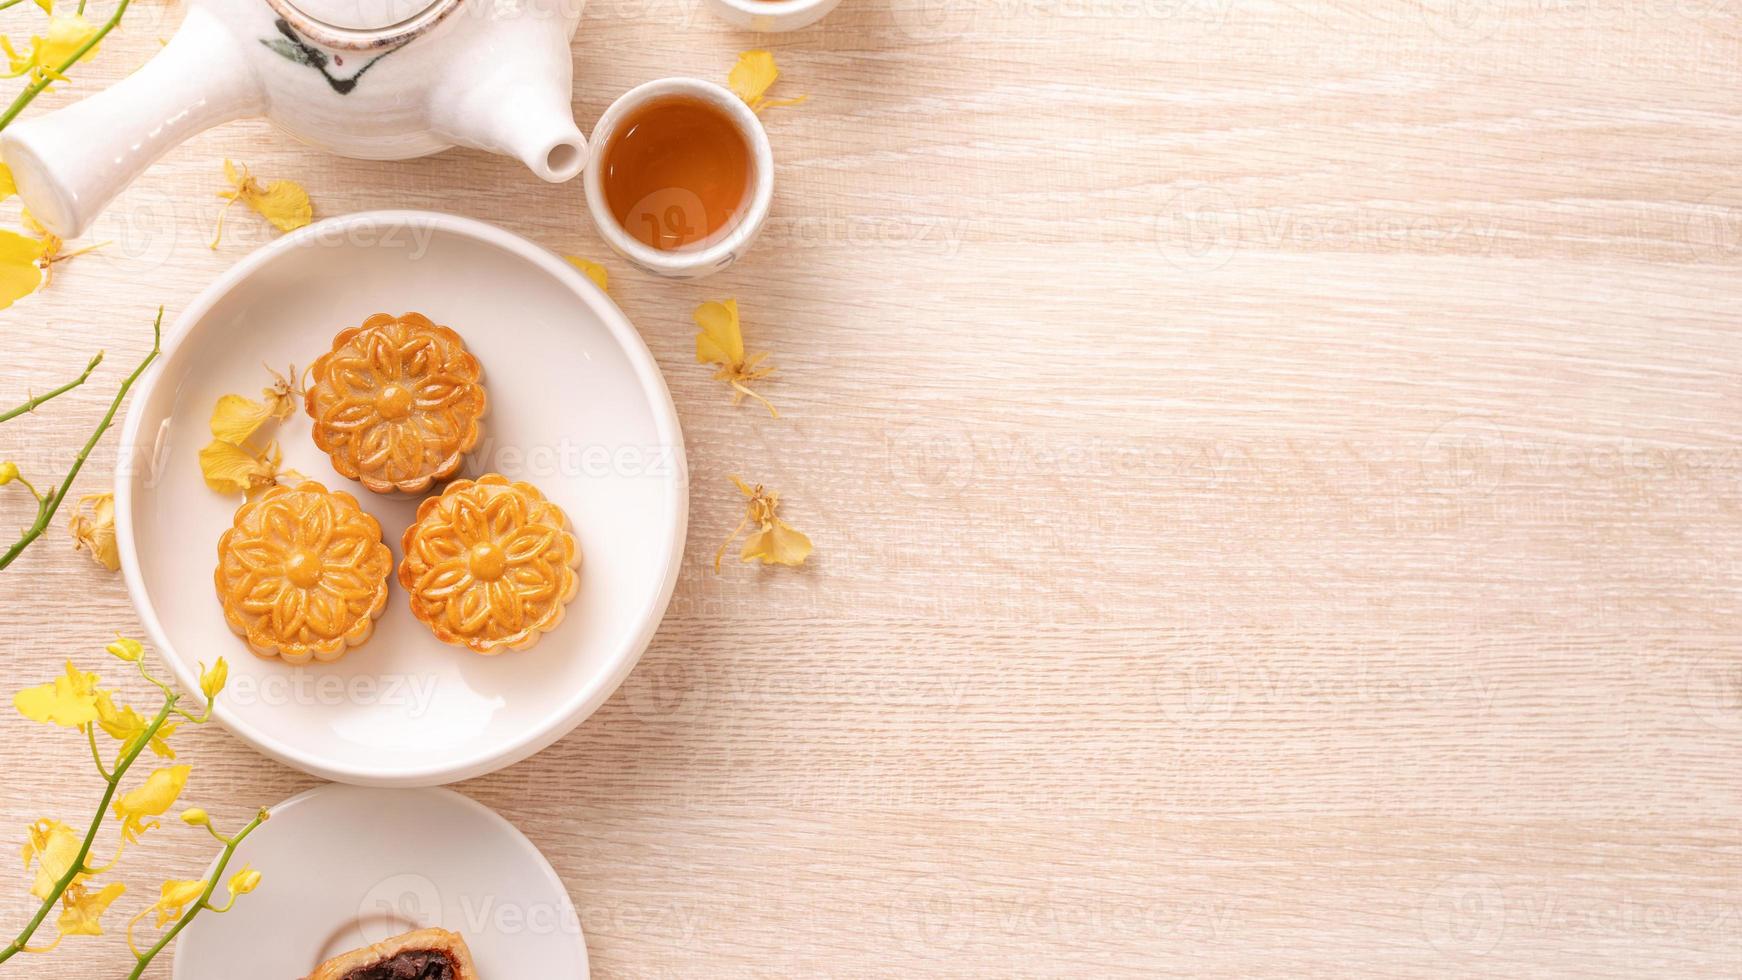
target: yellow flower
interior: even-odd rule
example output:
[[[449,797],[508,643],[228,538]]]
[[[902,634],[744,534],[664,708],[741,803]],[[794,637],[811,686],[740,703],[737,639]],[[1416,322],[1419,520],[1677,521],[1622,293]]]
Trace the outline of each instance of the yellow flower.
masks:
[[[75,550],[89,549],[93,559],[110,571],[118,570],[120,563],[115,528],[115,511],[112,491],[81,496],[69,522],[69,531],[75,542]],[[86,513],[86,504],[90,504],[90,513]]]
[[[165,814],[174,803],[185,786],[191,768],[186,764],[156,769],[142,785],[125,794],[112,804],[116,817],[123,821],[122,832],[127,841],[137,841],[141,833],[158,825],[157,820],[149,819]]]
[[[208,702],[214,699],[222,690],[227,683],[228,666],[226,661],[221,655],[209,671],[204,668],[203,662],[200,663],[201,670],[200,687]]]
[[[275,180],[264,186],[251,176],[245,166],[239,169],[228,158],[224,162],[225,174],[233,189],[217,193],[226,203],[221,211],[211,249],[216,249],[221,238],[224,214],[235,201],[241,201],[265,218],[280,230],[288,232],[309,224],[312,219],[312,206],[306,191],[298,184],[289,180]]]
[[[123,754],[132,750],[138,739],[142,737],[149,726],[148,721],[130,706],[116,707],[108,691],[99,691],[97,699],[98,718],[97,723],[104,732],[122,743],[121,750]],[[148,745],[156,756],[173,760],[177,756],[167,742],[177,729],[177,723],[165,723],[154,732]]]
[[[208,813],[203,809],[195,807],[187,809],[180,815],[180,819],[185,823],[191,826],[208,826],[210,822]]]
[[[23,851],[24,867],[27,872],[35,862],[37,871],[29,893],[41,900],[46,900],[52,896],[56,885],[76,861],[83,842],[73,829],[56,820],[41,819],[29,827]]]
[[[197,456],[206,484],[215,491],[228,494],[242,493],[250,494],[276,482],[282,457],[275,443],[269,443],[265,451],[258,456],[237,445],[217,439],[201,450]]]
[[[63,908],[57,920],[57,927],[62,935],[101,936],[102,932],[100,925],[100,917],[115,900],[125,892],[125,884],[110,883],[97,892],[90,892],[80,883],[71,884],[62,897]]]
[[[740,555],[742,561],[760,560],[764,564],[782,564],[792,566],[801,565],[812,551],[812,545],[807,536],[781,521],[777,515],[779,495],[759,485],[752,488],[734,475],[732,480],[747,499],[746,515],[717,553],[715,567],[718,572],[725,551],[746,527],[753,524],[757,528],[746,540]]]
[[[566,260],[580,270],[603,291],[608,289],[608,271],[603,265],[577,256],[565,256]]]
[[[66,674],[50,683],[20,690],[15,696],[14,704],[23,715],[33,721],[75,728],[94,721],[97,717],[97,675],[79,671],[70,660],[66,664]]]
[[[64,240],[46,229],[25,209],[21,213],[22,222],[27,230],[39,239],[39,256],[36,262],[43,273],[42,285],[46,287],[52,282],[53,267],[56,263],[63,262],[103,247],[108,242],[103,242],[81,248],[71,252],[63,252]]]
[[[17,77],[29,73],[36,79],[57,79],[77,51],[97,34],[100,26],[77,14],[50,14],[46,35],[33,36],[29,50],[21,53],[16,50],[8,37],[0,34],[0,49],[4,50],[9,62],[9,71],[4,77]],[[79,61],[86,61],[96,53],[98,47],[94,45],[80,56]]]
[[[0,162],[0,202],[16,194],[16,186],[12,173],[6,164]]]
[[[142,643],[135,639],[117,636],[117,639],[106,646],[106,651],[125,662],[138,662],[145,652]]]
[[[729,299],[723,302],[707,301],[697,308],[693,316],[699,330],[696,339],[696,362],[718,364],[714,379],[726,381],[734,390],[733,405],[739,404],[746,395],[764,404],[775,418],[779,417],[772,404],[747,386],[772,374],[775,368],[758,366],[767,354],[758,353],[746,359],[738,310],[735,300]]]
[[[0,309],[4,309],[36,290],[42,282],[43,274],[39,261],[43,255],[43,247],[41,242],[9,230],[0,230]]]
[[[12,482],[18,478],[20,474],[19,468],[15,462],[10,461],[0,462],[0,487]]]
[[[214,408],[210,421],[210,429],[215,439],[238,446],[244,443],[272,414],[272,406],[235,394],[226,394],[219,399]]]
[[[186,905],[199,900],[206,888],[206,882],[202,880],[170,880],[163,883],[160,889],[160,900],[153,906],[159,913],[155,924],[160,928],[180,918]]]
[[[228,394],[221,397],[215,406],[208,424],[215,439],[241,447],[267,419],[284,420],[294,413],[297,400],[302,394],[291,379],[296,374],[294,364],[290,370],[291,378],[273,371],[274,383],[262,389],[264,401],[257,402],[240,395]]]
[[[229,879],[228,888],[232,895],[240,895],[249,893],[257,888],[261,880],[261,873],[247,865]]]
[[[729,87],[755,111],[759,112],[765,108],[800,104],[805,100],[805,96],[787,99],[768,99],[764,95],[780,75],[771,52],[764,50],[753,50],[742,53],[728,76]]]
[[[272,371],[273,383],[262,388],[263,400],[258,402],[237,394],[226,394],[219,398],[210,416],[209,427],[215,439],[198,453],[203,476],[209,487],[221,493],[242,493],[250,495],[277,482],[282,458],[276,443],[271,441],[259,454],[248,448],[247,441],[268,420],[282,420],[294,413],[303,393],[295,381],[297,373],[293,364],[288,376]]]

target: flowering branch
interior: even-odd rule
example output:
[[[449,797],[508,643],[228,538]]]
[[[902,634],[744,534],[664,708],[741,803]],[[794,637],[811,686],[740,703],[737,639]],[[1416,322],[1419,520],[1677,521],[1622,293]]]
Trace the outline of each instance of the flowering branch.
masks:
[[[121,0],[108,20],[70,54],[62,63],[50,70],[37,73],[37,77],[17,96],[6,111],[0,115],[0,131],[9,125],[26,106],[55,80],[64,78],[66,73],[92,50],[119,24],[129,5],[130,0]],[[81,2],[78,12],[82,14],[84,6]]]
[[[211,832],[226,844],[197,901],[187,913],[179,918],[173,927],[164,933],[152,947],[143,953],[135,952],[137,963],[127,980],[138,980],[154,957],[171,943],[201,911],[206,910],[219,914],[229,911],[238,895],[251,890],[258,881],[258,872],[244,871],[231,881],[229,901],[222,907],[213,906],[210,902],[211,897],[237,847],[262,823],[269,818],[269,809],[261,808],[247,825],[233,837],[226,838]],[[131,924],[128,937],[131,944]],[[252,882],[246,878],[252,874]]]
[[[44,533],[92,450],[111,425],[122,402],[133,385],[160,353],[163,309],[160,305],[153,327],[154,339],[151,351],[122,383],[103,418],[77,455],[69,471],[59,486],[41,494],[32,485],[18,477],[15,466],[8,467],[11,471],[0,483],[19,478],[38,500],[38,513],[35,521],[0,558],[0,570],[5,569],[32,543]],[[8,413],[0,421],[4,421],[30,409],[37,400],[33,399]],[[98,359],[94,359],[85,374],[95,367]],[[42,399],[58,394],[59,390]]]
[[[120,637],[106,649],[117,658],[133,665],[144,679],[162,691],[163,703],[149,722],[131,707],[117,704],[112,691],[98,687],[98,677],[67,664],[65,675],[47,684],[24,689],[15,696],[14,705],[27,719],[79,730],[90,744],[92,759],[105,784],[101,801],[82,838],[60,821],[44,819],[32,824],[24,850],[26,872],[34,865],[37,874],[30,893],[42,903],[17,937],[0,951],[0,964],[21,952],[47,953],[68,936],[103,934],[99,919],[127,887],[115,881],[94,890],[87,882],[115,867],[129,843],[136,843],[174,805],[187,781],[190,765],[158,767],[139,785],[123,793],[120,786],[146,747],[162,757],[176,757],[168,742],[182,719],[201,725],[210,719],[217,695],[227,683],[228,665],[221,657],[209,670],[201,664],[199,687],[205,706],[197,714],[180,706],[187,696],[153,675],[144,665],[142,643]],[[180,817],[189,826],[202,826],[225,846],[209,879],[164,882],[159,899],[138,913],[127,927],[127,941],[137,960],[131,977],[139,978],[154,958],[202,911],[225,912],[260,883],[260,873],[246,867],[228,879],[230,900],[220,907],[209,902],[216,884],[240,843],[270,816],[266,808],[233,837],[216,831],[204,809],[188,808]],[[99,831],[111,811],[119,824],[120,838],[115,857],[101,867],[90,862],[90,852]],[[173,921],[177,923],[144,952],[133,943],[136,922],[155,911],[158,929]],[[58,903],[57,937],[46,945],[31,947],[30,942]],[[95,737],[98,728],[121,743],[113,765],[106,768]]]
[[[41,906],[17,938],[0,952],[0,964],[23,951],[36,931],[76,877],[94,872],[85,863],[97,833],[102,825],[121,780],[146,746],[162,727],[174,705],[174,697],[168,699],[145,730],[146,734],[119,758],[111,775],[105,777],[106,786],[98,807],[87,830],[76,857],[55,884],[51,895],[43,901]]]

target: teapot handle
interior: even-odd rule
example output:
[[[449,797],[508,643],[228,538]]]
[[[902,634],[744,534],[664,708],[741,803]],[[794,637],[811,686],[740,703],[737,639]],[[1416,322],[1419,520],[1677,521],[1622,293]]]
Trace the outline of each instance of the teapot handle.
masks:
[[[192,6],[179,30],[161,52],[133,74],[100,93],[55,112],[18,121],[0,133],[0,155],[11,170],[20,196],[38,222],[64,239],[82,234],[107,204],[155,160],[190,137],[210,127],[264,111],[264,98],[253,72],[237,49],[229,30],[201,6]]]

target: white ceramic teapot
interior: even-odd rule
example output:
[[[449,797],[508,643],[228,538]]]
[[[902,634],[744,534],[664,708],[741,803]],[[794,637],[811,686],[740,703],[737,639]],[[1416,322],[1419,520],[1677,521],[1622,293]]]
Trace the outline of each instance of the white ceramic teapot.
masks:
[[[90,98],[59,111],[16,122],[0,135],[0,154],[11,168],[21,197],[38,221],[64,238],[80,234],[114,196],[163,153],[206,128],[235,119],[264,114],[297,138],[349,157],[397,160],[429,154],[459,144],[514,156],[547,181],[567,181],[586,164],[587,146],[571,110],[572,72],[569,43],[579,24],[582,0],[190,0],[185,21],[164,49],[134,75]]]

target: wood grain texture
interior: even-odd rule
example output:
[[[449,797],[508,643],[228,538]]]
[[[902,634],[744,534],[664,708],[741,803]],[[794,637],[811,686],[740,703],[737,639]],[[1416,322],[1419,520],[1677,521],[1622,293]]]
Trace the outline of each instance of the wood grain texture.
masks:
[[[1742,4],[1734,0],[852,0],[812,30],[764,38],[727,30],[691,0],[593,0],[574,48],[582,127],[631,84],[674,71],[722,78],[738,49],[771,46],[802,106],[768,114],[780,181],[769,232],[744,262],[705,284],[658,283],[604,254],[576,186],[543,187],[511,162],[465,151],[400,165],[336,160],[254,122],[227,126],[176,150],[122,198],[91,237],[116,243],[59,269],[51,289],[1,314],[0,401],[65,380],[99,346],[112,352],[99,380],[5,430],[0,445],[30,473],[56,472],[146,341],[151,308],[177,309],[269,233],[239,214],[221,250],[206,249],[224,156],[306,183],[322,215],[398,206],[466,213],[610,266],[613,292],[665,368],[687,434],[693,478],[691,541],[672,612],[626,687],[576,732],[529,762],[459,787],[519,824],[556,864],[580,909],[598,976],[1735,976],[1742,973],[1742,564],[1742,167]],[[5,574],[0,604],[9,689],[138,627],[121,583],[72,553],[61,526]],[[89,812],[83,747],[0,712],[0,837],[40,815]],[[774,351],[780,423],[728,400],[691,357],[690,309],[725,294],[740,298],[752,347]],[[714,547],[739,516],[730,471],[775,485],[819,550],[803,571],[708,570]],[[212,729],[186,735],[195,797],[226,821],[313,784]],[[141,0],[143,15],[46,106],[72,99],[140,64],[181,13]],[[197,835],[166,830],[129,857],[129,913],[159,877],[195,874],[208,854]],[[127,954],[106,939],[81,943],[18,973],[52,980],[119,974]],[[78,488],[106,487],[115,461],[111,436]],[[0,523],[27,519],[21,493],[2,494]],[[18,882],[0,909],[22,919]]]

